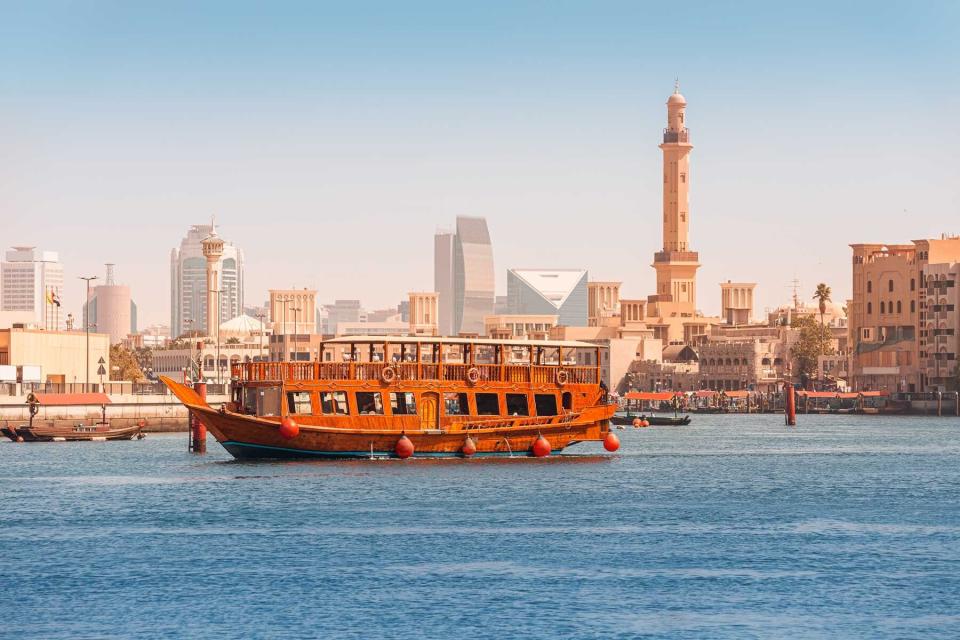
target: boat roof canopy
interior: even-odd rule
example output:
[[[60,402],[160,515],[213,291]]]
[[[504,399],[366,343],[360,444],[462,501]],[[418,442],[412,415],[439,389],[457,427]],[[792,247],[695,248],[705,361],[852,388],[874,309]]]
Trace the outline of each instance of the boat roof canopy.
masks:
[[[579,341],[522,340],[514,339],[500,340],[488,338],[474,338],[427,336],[343,336],[324,341],[324,344],[435,344],[454,345],[458,344],[491,345],[550,347],[579,348],[607,348],[603,345]]]
[[[35,393],[31,394],[36,398],[38,404],[44,406],[90,405],[102,405],[111,404],[110,398],[107,394],[101,393]]]

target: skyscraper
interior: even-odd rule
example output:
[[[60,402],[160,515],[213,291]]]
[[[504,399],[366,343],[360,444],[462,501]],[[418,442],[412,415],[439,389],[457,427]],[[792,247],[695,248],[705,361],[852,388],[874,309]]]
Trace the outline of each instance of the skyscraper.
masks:
[[[64,284],[63,268],[56,251],[40,251],[34,247],[24,246],[16,246],[7,251],[5,260],[0,266],[0,311],[25,312],[32,314],[36,324],[47,329],[59,329],[65,320],[65,314],[59,313],[59,302]]]
[[[217,328],[207,328],[207,260],[203,254],[202,241],[215,233],[214,225],[192,225],[178,247],[171,250],[171,336],[178,336],[190,331],[211,332]],[[219,274],[219,312],[217,316],[222,321],[227,321],[241,314],[243,307],[243,252],[231,243],[224,241],[222,255],[218,258],[216,267]]]
[[[459,216],[456,223],[456,232],[440,231],[435,235],[435,289],[438,294],[438,329],[442,335],[456,335],[460,333],[472,333],[481,334],[484,330],[484,317],[493,313],[495,300],[493,258],[489,232],[484,218]]]

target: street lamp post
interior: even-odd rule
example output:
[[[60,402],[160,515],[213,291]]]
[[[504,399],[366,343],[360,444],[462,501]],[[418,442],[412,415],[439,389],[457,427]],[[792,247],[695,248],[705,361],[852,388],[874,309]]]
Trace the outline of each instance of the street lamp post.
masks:
[[[91,276],[89,277],[79,277],[79,279],[86,281],[86,293],[85,316],[84,320],[86,339],[86,364],[85,387],[85,391],[89,391],[89,373],[90,369],[89,352],[90,343],[89,332],[90,328],[89,313],[90,291],[90,282],[97,279],[97,276]]]
[[[259,355],[262,362],[263,360],[263,344],[264,332],[265,326],[263,322],[266,315],[262,310],[256,314],[257,319],[261,322],[260,329],[260,344]]]
[[[220,359],[220,329],[219,312],[222,308],[221,299],[221,289],[215,291],[217,299],[217,307],[218,311],[217,315],[216,338],[215,336],[216,344],[216,351],[218,379],[217,378],[218,385],[222,384],[221,370],[222,370]]]
[[[294,314],[294,360],[299,362],[299,345],[298,324],[297,326],[298,318],[298,314],[302,309],[299,307],[294,307],[290,310],[292,310]]]

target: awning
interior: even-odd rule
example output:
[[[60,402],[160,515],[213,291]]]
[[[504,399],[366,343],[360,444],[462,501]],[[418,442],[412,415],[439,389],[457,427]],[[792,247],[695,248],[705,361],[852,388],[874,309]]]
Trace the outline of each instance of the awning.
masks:
[[[624,397],[629,400],[654,401],[669,401],[675,396],[674,392],[629,392]]]
[[[87,405],[101,405],[112,404],[109,396],[103,393],[65,393],[61,394],[51,393],[33,393],[34,396],[40,405],[46,406]]]
[[[745,390],[732,390],[728,391],[724,391],[724,394],[729,398],[745,398],[749,396],[749,392]]]
[[[699,390],[701,391],[696,391],[694,395],[698,398],[708,398],[713,397],[717,395],[717,391],[707,390]]]

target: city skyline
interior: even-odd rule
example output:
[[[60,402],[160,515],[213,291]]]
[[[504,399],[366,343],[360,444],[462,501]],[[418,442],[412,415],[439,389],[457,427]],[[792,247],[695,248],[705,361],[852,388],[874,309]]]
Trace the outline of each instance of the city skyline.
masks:
[[[308,16],[278,9],[267,21],[250,8],[198,10],[190,19],[141,7],[99,16],[93,9],[61,9],[59,21],[46,17],[42,4],[15,10],[2,28],[0,67],[12,97],[0,109],[5,148],[0,165],[0,208],[6,217],[5,245],[31,245],[59,252],[65,271],[63,307],[76,315],[84,298],[80,275],[100,274],[104,262],[122,263],[144,325],[169,321],[166,297],[146,295],[169,287],[165,258],[184,228],[217,214],[226,236],[245,249],[248,299],[263,300],[270,286],[316,287],[320,301],[360,297],[368,308],[391,306],[411,289],[430,289],[432,232],[457,215],[484,216],[491,231],[498,293],[505,293],[507,267],[576,264],[598,279],[623,281],[623,297],[640,298],[656,289],[649,257],[660,248],[662,101],[679,75],[696,137],[691,196],[696,222],[690,240],[701,256],[699,308],[709,316],[720,312],[719,282],[756,280],[756,309],[774,307],[790,298],[790,281],[798,276],[806,300],[817,282],[828,281],[838,302],[850,297],[849,243],[955,234],[957,121],[941,116],[958,111],[957,7],[946,3],[907,8],[831,6],[829,22],[817,8],[743,7],[737,11],[700,5],[678,8],[608,4],[544,14],[529,4],[488,14],[417,6],[383,11],[399,25],[370,20],[347,9],[320,9]],[[738,43],[725,42],[739,19],[753,27]],[[246,34],[260,21],[264,38],[251,47]],[[674,47],[673,22],[684,24],[684,47]],[[410,28],[427,14],[435,30]],[[128,34],[144,43],[133,51],[123,45]],[[927,127],[931,144],[916,145],[917,134]],[[174,53],[166,43],[178,32],[182,46]]]

